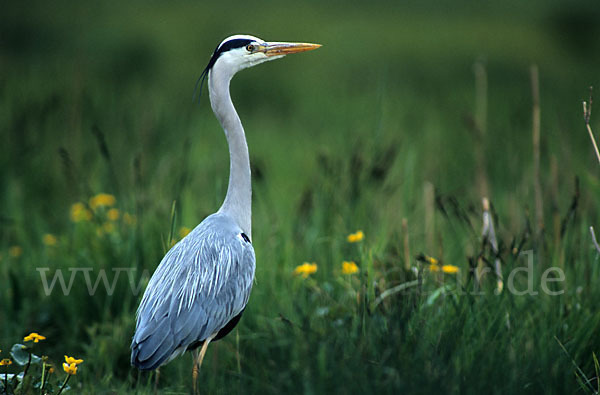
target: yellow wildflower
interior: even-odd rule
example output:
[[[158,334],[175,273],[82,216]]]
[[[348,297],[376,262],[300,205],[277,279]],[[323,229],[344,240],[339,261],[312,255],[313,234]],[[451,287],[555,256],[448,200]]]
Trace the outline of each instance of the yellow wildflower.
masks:
[[[295,268],[294,273],[296,275],[302,275],[303,278],[306,278],[311,274],[315,273],[317,270],[317,264],[313,262],[314,263],[310,263],[306,262],[304,264],[300,265]]]
[[[32,333],[31,333],[27,336],[24,337],[24,341],[34,341],[32,342],[37,343],[41,340],[45,340],[47,338],[34,332]]]
[[[354,274],[360,271],[358,267],[354,261],[345,261],[343,262],[342,263],[342,273],[348,275]]]
[[[77,359],[73,357],[70,357],[65,355],[65,360],[68,365],[74,364],[78,365],[84,362],[83,359]]]
[[[440,269],[438,265],[436,264],[430,264],[429,266],[429,270],[432,272],[438,272]]]
[[[116,200],[114,196],[110,194],[100,193],[90,198],[89,202],[89,206],[94,210],[99,207],[108,206],[113,206],[116,202]]]
[[[54,373],[54,367],[52,366],[51,365],[48,371],[49,375],[50,374]]]
[[[453,265],[443,265],[442,268],[441,268],[444,273],[450,274],[454,274],[458,272],[459,270],[459,268],[457,266]]]
[[[351,243],[359,242],[364,239],[364,234],[362,230],[359,230],[354,233],[349,234],[347,237],[347,241]]]
[[[119,210],[115,208],[111,208],[107,213],[107,216],[109,220],[114,221],[118,220],[120,216],[120,214]]]
[[[188,235],[191,231],[191,229],[187,227],[181,227],[178,233],[180,238],[183,238]]]
[[[128,225],[133,225],[136,223],[136,219],[135,215],[132,215],[128,213],[124,213],[123,218],[124,222]]]
[[[73,222],[88,221],[92,219],[92,214],[89,209],[87,209],[85,205],[81,202],[77,202],[72,205],[70,211],[70,217]]]
[[[9,358],[5,358],[0,361],[0,366],[7,366],[12,364],[12,362]]]
[[[57,244],[57,237],[52,234],[48,233],[46,234],[44,234],[42,238],[43,244],[45,244],[47,246],[53,246]]]
[[[16,258],[22,255],[23,251],[22,247],[15,245],[16,246],[11,246],[8,250],[9,255],[14,258]]]
[[[431,264],[434,265],[436,265],[440,262],[435,258],[427,256],[425,259]]]
[[[109,222],[105,222],[102,226],[102,230],[107,233],[111,233],[114,231],[115,227],[113,223]]]
[[[71,364],[63,363],[63,368],[66,373],[70,375],[76,375],[77,371],[77,364],[73,363]]]

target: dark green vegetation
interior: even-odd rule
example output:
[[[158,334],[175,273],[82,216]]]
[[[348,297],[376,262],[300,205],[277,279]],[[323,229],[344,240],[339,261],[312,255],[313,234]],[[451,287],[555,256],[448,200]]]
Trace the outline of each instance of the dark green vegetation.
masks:
[[[229,169],[225,139],[203,92],[199,105],[191,103],[192,87],[217,43],[231,33],[246,32],[267,39],[323,43],[323,48],[246,70],[233,80],[232,93],[247,133],[254,171],[254,242],[257,258],[257,282],[239,329],[209,348],[199,384],[205,393],[359,393],[407,391],[417,393],[584,393],[598,387],[592,353],[600,354],[600,264],[587,227],[600,227],[598,165],[583,124],[581,106],[589,85],[599,85],[600,9],[597,2],[513,1],[484,6],[474,2],[409,2],[404,5],[276,2],[203,5],[188,2],[76,3],[59,1],[7,5],[0,16],[0,340],[1,357],[32,330],[47,336],[41,350],[58,364],[65,354],[85,359],[72,383],[85,393],[152,393],[154,377],[129,367],[129,346],[138,299],[123,272],[110,296],[102,285],[90,296],[82,272],[77,273],[68,297],[57,286],[47,298],[37,268],[62,269],[68,282],[71,268],[91,268],[92,283],[103,268],[112,283],[115,268],[134,268],[132,283],[145,282],[162,257],[170,226],[172,201],[177,200],[176,227],[193,227],[222,203]],[[513,246],[532,253],[534,295],[495,294],[494,277],[487,275],[477,296],[468,270],[481,250],[481,189],[477,174],[484,174],[494,211],[504,277],[528,260],[513,254]],[[530,65],[536,63],[540,72],[541,140],[540,178],[544,232],[536,220]],[[73,223],[69,217],[70,206],[101,192],[114,194],[121,216],[112,232],[99,234],[106,213],[101,210],[88,222]],[[187,393],[191,387],[191,358],[185,355],[161,369],[159,389],[165,393]],[[417,278],[405,265],[403,218],[407,218],[410,265],[421,269],[422,284],[388,297],[375,308],[375,298],[387,289]],[[487,79],[485,137],[481,137],[473,65],[478,61]],[[461,268],[458,275],[437,275],[415,259],[420,252]],[[548,286],[565,293],[551,297],[540,288],[542,272],[552,265],[564,270],[565,280]],[[318,263],[318,271],[305,280],[291,273],[305,261]],[[361,272],[348,277],[340,274],[342,260],[356,260]],[[362,243],[348,244],[345,236],[360,228],[366,233]],[[578,384],[572,359],[592,384]],[[41,243],[46,232],[59,237],[55,247]],[[515,277],[517,291],[528,288],[523,272]],[[121,220],[125,211],[137,216],[133,227]],[[424,196],[427,182],[433,185],[433,205]],[[592,114],[592,127],[600,134],[600,113]],[[487,246],[480,264],[494,259]]]

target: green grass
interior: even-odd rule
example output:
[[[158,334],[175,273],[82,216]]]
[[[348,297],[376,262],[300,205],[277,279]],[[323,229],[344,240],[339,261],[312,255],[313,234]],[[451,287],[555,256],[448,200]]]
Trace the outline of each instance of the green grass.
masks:
[[[176,227],[193,227],[220,206],[225,193],[229,166],[225,138],[210,109],[206,90],[197,105],[191,102],[193,85],[217,43],[231,33],[246,32],[268,39],[323,43],[322,49],[243,71],[232,82],[232,95],[245,127],[254,171],[253,240],[257,258],[256,281],[248,307],[236,331],[209,348],[199,380],[205,393],[591,393],[599,387],[593,354],[600,354],[600,261],[590,239],[589,225],[600,229],[598,164],[583,124],[581,102],[598,79],[598,24],[599,7],[592,2],[577,5],[558,0],[490,5],[460,1],[451,8],[431,2],[407,2],[402,5],[329,3],[196,4],[183,1],[82,4],[33,2],[26,7],[10,4],[0,19],[0,350],[5,358],[11,345],[33,330],[48,337],[39,350],[58,366],[65,354],[86,359],[71,383],[77,393],[154,393],[154,376],[129,367],[129,346],[140,296],[133,293],[123,272],[110,296],[102,286],[91,296],[80,271],[67,297],[58,289],[46,297],[37,268],[61,269],[68,278],[70,268],[91,268],[92,283],[103,268],[112,282],[115,268],[132,268],[133,285],[144,284],[162,257],[171,226],[171,206],[176,201]],[[481,195],[477,184],[478,154],[484,158],[505,280],[504,292],[497,296],[494,279],[489,275],[475,294],[469,264],[480,254],[491,262],[493,255],[481,241]],[[539,65],[541,104],[541,177],[545,227],[541,235],[535,217],[529,65]],[[133,226],[119,219],[113,232],[99,235],[106,213],[100,210],[90,222],[73,223],[69,217],[70,206],[102,192],[115,194],[119,211],[137,216]],[[188,393],[191,388],[191,357],[185,355],[162,368],[158,388],[161,393]],[[487,134],[481,143],[469,124],[475,112],[474,62],[481,61],[487,71]],[[512,250],[517,246],[533,255],[532,281],[537,295],[518,295],[507,290],[510,272],[529,263]],[[459,275],[436,275],[415,258],[421,253],[460,267]],[[560,267],[566,280],[549,286],[565,293],[552,297],[541,289],[542,274],[548,267]],[[421,283],[372,305],[385,290],[419,278]],[[291,274],[302,262],[317,262],[318,271],[305,280]],[[342,260],[356,260],[361,272],[350,277],[340,274]],[[366,233],[363,242],[349,245],[345,237],[360,228]],[[405,262],[403,219],[407,220],[411,261]],[[528,281],[523,272],[514,277],[516,290],[527,290]],[[435,206],[425,203],[425,184],[434,185]],[[42,237],[48,232],[58,236],[57,246],[43,246]],[[600,134],[600,117],[592,112],[592,128]],[[10,256],[10,246],[21,246],[21,256]],[[577,371],[591,380],[589,385],[577,380]]]

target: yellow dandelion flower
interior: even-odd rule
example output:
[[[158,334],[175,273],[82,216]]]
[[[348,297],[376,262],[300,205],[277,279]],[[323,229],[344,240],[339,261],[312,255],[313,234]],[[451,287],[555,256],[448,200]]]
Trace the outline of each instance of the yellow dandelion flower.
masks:
[[[34,332],[32,333],[31,333],[27,336],[24,337],[24,341],[34,341],[32,342],[37,343],[41,340],[45,340],[47,338]]]
[[[92,219],[92,214],[90,210],[81,202],[77,202],[72,205],[70,209],[70,217],[73,222],[88,221]]]
[[[70,357],[65,355],[65,360],[68,365],[74,364],[78,365],[84,362],[84,360],[82,359],[77,359],[73,357]]]
[[[426,259],[426,261],[433,265],[436,265],[440,262],[435,258],[427,256],[425,259]]]
[[[296,275],[302,275],[303,278],[306,278],[311,274],[315,273],[317,270],[317,264],[313,262],[314,263],[310,263],[306,262],[301,265],[297,266],[294,271],[295,276]]]
[[[8,358],[6,358],[1,360],[0,361],[0,366],[7,366],[12,364],[12,360]]]
[[[113,223],[109,222],[105,222],[102,226],[102,230],[107,233],[111,233],[115,230],[115,226]]]
[[[48,371],[49,375],[50,374],[54,373],[54,367],[50,366],[49,370]]]
[[[342,263],[342,273],[348,275],[354,274],[360,271],[357,265],[354,261],[345,261],[343,262]]]
[[[459,270],[459,268],[457,266],[453,265],[443,265],[441,268],[444,273],[450,274],[454,274],[458,272]]]
[[[22,255],[23,251],[22,247],[15,245],[16,246],[11,246],[8,250],[9,255],[14,258],[16,258]]]
[[[63,368],[66,373],[70,375],[76,375],[77,371],[77,364],[73,363],[71,364],[63,363]]]
[[[119,210],[115,208],[112,208],[108,210],[107,215],[108,219],[112,221],[115,221],[119,219],[120,215],[120,214]]]
[[[178,234],[180,238],[183,238],[188,235],[191,231],[191,229],[187,227],[181,227],[179,230]]]
[[[364,239],[364,234],[362,230],[359,230],[354,233],[349,234],[347,237],[347,241],[351,243],[359,242]]]
[[[94,210],[99,207],[112,206],[116,203],[116,199],[113,195],[104,193],[100,193],[90,198],[89,202],[89,206]]]
[[[53,246],[57,244],[57,237],[52,234],[48,233],[46,234],[44,234],[42,238],[43,244],[45,244],[47,246]]]
[[[123,218],[124,222],[128,225],[135,225],[135,224],[137,220],[135,216],[128,213],[124,213]]]
[[[429,266],[429,270],[432,272],[438,272],[440,269],[438,265],[436,264],[430,264]]]

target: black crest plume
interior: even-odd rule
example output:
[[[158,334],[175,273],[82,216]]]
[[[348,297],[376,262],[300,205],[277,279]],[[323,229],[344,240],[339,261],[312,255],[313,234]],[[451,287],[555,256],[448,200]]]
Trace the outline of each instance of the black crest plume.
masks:
[[[201,74],[196,83],[193,94],[193,101],[198,90],[198,103],[200,100],[203,85],[207,77],[209,72],[212,68],[220,56],[224,53],[232,49],[244,47],[253,41],[249,39],[233,39],[223,43],[215,48],[214,52],[210,59],[208,64]]]

